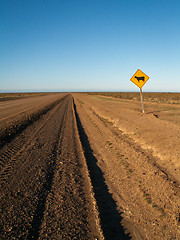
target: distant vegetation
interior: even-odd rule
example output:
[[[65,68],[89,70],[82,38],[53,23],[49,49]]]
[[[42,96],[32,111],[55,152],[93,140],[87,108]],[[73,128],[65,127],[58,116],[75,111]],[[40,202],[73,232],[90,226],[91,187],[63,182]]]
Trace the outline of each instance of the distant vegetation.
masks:
[[[143,92],[143,95],[144,101],[151,102],[157,102],[175,104],[180,104],[180,93],[159,92],[158,92]],[[89,95],[97,95],[101,96],[117,98],[121,99],[125,99],[139,101],[140,99],[140,93],[138,92],[88,92]]]
[[[20,99],[28,97],[41,96],[49,94],[53,94],[51,93],[36,93],[38,92],[32,93],[28,93],[29,92],[25,93],[0,93],[0,102],[3,101],[13,100],[16,99]]]
[[[148,102],[152,102],[176,104],[180,104],[180,93],[159,92],[158,92],[143,92],[143,95],[144,101]],[[111,97],[121,99],[125,99],[129,100],[140,101],[140,93],[138,92],[86,92],[86,94],[93,95],[97,95],[107,97]],[[36,93],[31,92],[33,93],[0,93],[0,102],[2,101],[6,101],[10,100],[26,98],[26,97],[43,96],[43,95],[52,94],[52,92],[46,92],[48,93],[43,92],[39,93],[35,92]]]

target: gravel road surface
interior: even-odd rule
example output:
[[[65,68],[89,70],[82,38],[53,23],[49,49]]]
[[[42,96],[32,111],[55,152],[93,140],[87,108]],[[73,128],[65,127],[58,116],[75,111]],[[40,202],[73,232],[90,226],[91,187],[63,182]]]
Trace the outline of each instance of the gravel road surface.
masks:
[[[23,99],[19,99],[8,101],[0,102],[0,121],[2,121],[11,117],[14,117],[19,114],[23,112],[27,112],[32,109],[36,107],[36,108],[50,103],[58,99],[59,99],[60,96],[64,96],[64,94],[49,94],[51,95],[40,96],[28,97]]]
[[[117,115],[117,106],[112,102],[94,100],[84,94],[58,94],[24,99],[14,100],[0,104],[2,111],[0,123],[0,212],[0,239],[92,239],[121,240],[134,239],[138,240],[151,239],[161,240],[180,239],[179,185],[177,179],[168,173],[168,168],[162,168],[159,159],[124,131],[125,127],[134,133],[138,130],[139,136],[144,138],[144,141],[149,141],[149,136],[153,131],[155,135],[154,125],[159,126],[158,139],[164,139],[161,134],[165,125],[158,119],[153,116],[143,115],[137,111],[118,103],[118,110],[121,114],[119,119]],[[139,130],[133,121],[137,118],[141,120],[141,129]],[[148,120],[149,131],[145,131],[144,125]],[[175,151],[174,156],[176,156],[178,139],[176,140]],[[153,136],[153,144],[160,143]],[[174,133],[171,131],[172,139],[176,139]],[[170,129],[175,129],[178,127],[173,125]],[[116,119],[118,126],[112,121]],[[166,146],[168,146],[168,139],[166,139]],[[168,122],[163,123],[171,126]]]
[[[79,138],[74,111],[72,97],[69,95],[62,99],[59,103],[16,136],[8,143],[1,147],[0,154],[0,207],[1,211],[0,224],[0,239],[103,239],[99,224],[99,220],[95,202],[92,191],[85,160]]]

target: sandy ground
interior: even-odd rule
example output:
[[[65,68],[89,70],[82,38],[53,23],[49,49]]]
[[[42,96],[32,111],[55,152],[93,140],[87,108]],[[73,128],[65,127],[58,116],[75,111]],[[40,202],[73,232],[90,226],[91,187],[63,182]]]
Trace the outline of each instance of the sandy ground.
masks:
[[[117,208],[122,215],[122,222],[124,227],[130,232],[133,239],[180,239],[179,224],[179,186],[180,176],[179,171],[180,147],[180,140],[179,115],[163,114],[161,119],[161,108],[166,109],[172,106],[159,106],[157,115],[157,105],[150,104],[145,104],[146,110],[148,107],[148,113],[144,114],[141,113],[141,106],[139,102],[128,101],[96,96],[90,96],[83,94],[73,94],[77,106],[77,110],[88,138],[98,165],[102,171],[109,190],[116,202]],[[176,105],[178,114],[179,109]]]
[[[73,94],[74,99],[70,96],[61,95],[47,99],[39,105],[35,104],[33,108],[27,109],[27,104],[22,105],[16,113],[12,107],[0,124],[1,134],[0,159],[0,204],[1,208],[0,221],[0,239],[105,239],[109,240],[116,239],[161,240],[180,239],[180,204],[179,177],[180,110],[179,105],[168,104],[164,105],[149,103],[145,104],[146,115],[141,113],[141,107],[139,102],[95,96],[90,96],[86,94]]]
[[[159,106],[157,104],[149,103],[145,103],[146,114],[141,114],[141,105],[139,102],[134,103],[133,101],[118,101],[117,99],[94,96],[89,96],[85,97],[83,94],[86,100],[85,103],[89,105],[93,111],[101,117],[112,123],[116,127],[136,142],[143,148],[152,152],[153,156],[155,156],[157,160],[158,165],[162,167],[168,173],[173,177],[180,183],[180,115],[180,105],[175,106],[170,104],[167,105],[163,104]]]

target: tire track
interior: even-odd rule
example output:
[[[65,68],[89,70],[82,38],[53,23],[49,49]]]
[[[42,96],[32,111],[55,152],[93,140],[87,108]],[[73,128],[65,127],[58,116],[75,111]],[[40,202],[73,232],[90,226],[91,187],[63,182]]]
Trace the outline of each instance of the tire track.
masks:
[[[47,113],[63,100],[63,99],[67,97],[65,96],[57,100],[57,98],[55,101],[45,105],[45,106],[38,105],[34,110],[30,111],[30,108],[29,110],[30,112],[22,114],[22,112],[18,114],[17,114],[15,118],[8,118],[12,120],[3,121],[0,124],[1,132],[0,137],[0,149],[3,148],[4,145],[12,141],[17,135],[22,133],[25,129],[33,123],[37,121],[41,116],[46,114]]]
[[[88,207],[91,201],[90,193],[87,198],[84,187],[86,184],[84,177],[84,173],[85,174],[82,170],[83,166],[82,157],[79,152],[79,148],[80,149],[76,134],[78,134],[75,124],[76,119],[73,113],[73,109],[72,98],[69,102],[67,112],[67,121],[63,128],[64,133],[66,133],[62,135],[62,142],[57,150],[58,154],[57,155],[56,168],[54,172],[54,177],[52,183],[52,188],[47,197],[43,219],[43,220],[39,234],[39,239],[102,239],[99,235],[96,224],[94,223],[96,217],[92,208]],[[94,214],[93,219],[93,226],[89,219],[91,214]]]
[[[29,127],[31,127],[30,133],[29,132],[26,128],[21,134],[21,137],[17,139],[17,141],[15,141],[15,145],[13,142],[13,145],[9,143],[10,144],[6,144],[0,152],[1,153],[0,160],[1,167],[0,170],[0,174],[4,165],[2,164],[8,162],[13,158],[14,158],[23,151],[26,146],[28,145],[31,140],[35,135],[47,122],[53,115],[59,106],[60,105],[56,105],[49,110],[47,114],[49,114],[50,115],[48,119],[45,116],[44,119],[44,120],[40,126],[35,127],[35,129],[32,128],[32,124],[33,126],[32,122]],[[29,139],[27,140],[24,135],[24,137],[22,137],[23,133],[25,135],[30,135]],[[45,114],[41,114],[41,119],[43,116]],[[64,97],[60,100],[63,101]],[[63,102],[59,103],[62,104],[62,103]],[[36,125],[35,123],[34,125]]]
[[[52,161],[50,165],[46,174],[46,178],[42,188],[43,191],[39,192],[38,197],[38,203],[35,212],[34,217],[32,223],[32,227],[29,232],[27,239],[33,239],[35,240],[39,238],[39,233],[41,225],[44,215],[46,201],[49,193],[51,191],[53,179],[54,177],[54,173],[56,165],[58,150],[59,149],[62,142],[63,137],[64,133],[64,127],[66,123],[67,115],[67,110],[66,108],[62,118],[62,122],[60,126],[57,138],[57,141],[52,152]]]
[[[1,118],[0,117],[0,122],[12,117],[20,114],[20,113],[24,113],[31,109],[33,109],[33,107],[31,107],[26,109],[25,109],[17,113],[15,113],[7,117]]]
[[[56,156],[55,154],[56,150],[56,146],[59,140],[63,120],[66,114],[66,109],[68,98],[66,98],[60,106],[48,117],[48,121],[42,123],[36,134],[36,140],[34,135],[27,148],[20,154],[16,156],[15,161],[12,178],[8,177],[1,192],[2,197],[0,205],[1,209],[1,213],[0,226],[2,237],[0,236],[1,239],[7,239],[20,238],[27,239],[29,230],[32,229],[32,222],[37,223],[36,215],[37,217],[38,208],[43,206],[48,191],[51,186],[51,180],[54,168]],[[50,130],[52,124],[53,126],[52,131]],[[38,147],[41,143],[42,147]]]
[[[14,164],[16,164],[16,158],[22,154],[24,150],[25,151],[29,151],[28,150],[32,145],[35,138],[35,137],[38,133],[53,116],[57,110],[58,111],[61,107],[63,103],[62,101],[61,103],[56,106],[49,112],[49,116],[44,119],[42,123],[41,122],[39,127],[39,124],[34,130],[33,128],[33,132],[30,136],[27,141],[22,141],[25,140],[20,137],[16,144],[11,146],[7,146],[3,152],[2,150],[2,154],[0,158],[1,165],[0,174],[0,186],[2,190],[3,188],[3,181],[4,183],[7,179],[7,177],[9,182],[9,176],[13,174],[15,174],[15,172],[13,172],[14,168]],[[20,171],[25,163],[27,162],[25,161],[20,164],[22,164],[20,168],[18,168],[18,171]]]
[[[103,239],[98,223],[97,214],[94,209],[95,204],[93,203],[91,186],[87,179],[88,175],[85,161],[81,146],[77,129],[73,106],[72,97],[68,96],[51,113],[47,114],[41,119],[34,124],[32,133],[30,130],[32,126],[26,131],[22,132],[22,145],[20,140],[21,134],[17,137],[19,140],[14,139],[11,143],[11,150],[7,152],[7,157],[11,158],[0,176],[7,179],[3,182],[3,188],[0,189],[2,197],[0,203],[0,239],[8,240],[15,239]],[[25,132],[29,134],[23,138]],[[8,144],[3,150],[7,150]],[[26,139],[29,142],[25,143]],[[15,146],[13,149],[13,142]]]

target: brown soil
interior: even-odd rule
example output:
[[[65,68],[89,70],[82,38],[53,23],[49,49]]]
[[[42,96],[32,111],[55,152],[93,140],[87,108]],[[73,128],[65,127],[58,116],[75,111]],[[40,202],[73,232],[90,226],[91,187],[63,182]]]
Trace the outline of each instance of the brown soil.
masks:
[[[0,184],[1,198],[0,205],[1,209],[0,226],[1,231],[0,239],[103,239],[100,227],[96,203],[94,199],[86,165],[85,160],[79,138],[71,96],[67,96],[58,104],[12,139],[12,141],[4,145],[1,150],[0,169]]]
[[[154,105],[148,104],[148,114],[142,114],[137,102],[96,96],[90,96],[83,94],[73,94],[74,100],[71,95],[62,95],[47,98],[43,103],[28,110],[24,113],[17,111],[13,117],[7,117],[15,112],[10,106],[5,120],[0,121],[1,136],[0,161],[0,205],[1,209],[0,222],[0,239],[106,239],[110,240],[117,239],[168,239],[180,239],[179,204],[179,160],[179,125],[178,118],[172,116],[171,112],[164,112],[154,113]]]
[[[35,121],[36,120],[42,115],[44,114],[50,109],[58,103],[62,101],[65,95],[66,94],[54,94],[50,95],[50,94],[46,96],[42,96],[28,97],[25,99],[19,99],[2,102],[0,104],[0,128],[1,132],[0,133],[0,146],[9,141],[18,133],[20,132]]]
[[[180,175],[179,161],[180,153],[179,147],[180,143],[180,130],[178,120],[175,115],[173,120],[168,116],[166,120],[154,116],[153,110],[154,106],[150,103],[148,107],[150,113],[146,114],[142,114],[137,102],[123,100],[119,101],[117,99],[94,96],[90,96],[83,94],[73,94],[80,119],[84,128],[94,155],[97,161],[97,165],[101,170],[107,186],[115,202],[118,210],[122,217],[121,223],[131,235],[132,239],[180,239],[179,200],[180,193],[179,189]],[[113,237],[108,239],[114,239]]]

